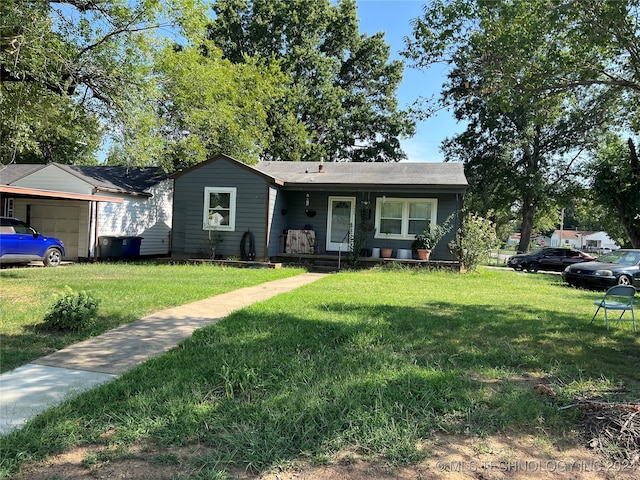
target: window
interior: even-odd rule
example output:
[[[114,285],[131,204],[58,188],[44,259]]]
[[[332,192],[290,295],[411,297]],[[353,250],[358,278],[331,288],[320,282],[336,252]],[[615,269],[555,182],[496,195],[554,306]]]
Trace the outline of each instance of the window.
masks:
[[[375,224],[376,230],[376,238],[387,238],[394,239],[413,240],[416,234],[420,233],[431,224],[436,222],[437,204],[437,199],[423,199],[389,198],[383,197],[377,199]]]
[[[204,194],[203,230],[235,231],[236,190],[236,188],[206,187]]]

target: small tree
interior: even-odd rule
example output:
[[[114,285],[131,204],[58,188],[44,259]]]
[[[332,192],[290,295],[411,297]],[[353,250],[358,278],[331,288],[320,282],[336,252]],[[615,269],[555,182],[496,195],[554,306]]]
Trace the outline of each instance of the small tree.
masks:
[[[477,269],[478,265],[487,259],[491,249],[497,246],[499,242],[493,222],[474,213],[467,213],[464,218],[461,226],[456,235],[456,254],[463,268],[469,271],[473,271]]]
[[[216,228],[208,230],[208,240],[206,250],[207,248],[207,254],[211,260],[215,260],[216,252],[217,248],[223,241],[222,235]]]

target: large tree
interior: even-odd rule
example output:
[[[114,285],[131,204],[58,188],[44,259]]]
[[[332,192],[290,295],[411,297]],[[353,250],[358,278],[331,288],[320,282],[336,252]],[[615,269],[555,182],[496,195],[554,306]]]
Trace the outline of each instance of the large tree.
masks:
[[[559,81],[562,73],[568,73],[565,66],[574,67],[581,61],[598,61],[604,50],[576,40],[575,15],[564,7],[574,2],[512,1],[471,2],[454,0],[430,2],[423,16],[415,21],[413,39],[409,42],[407,54],[422,67],[445,61],[450,67],[448,81],[443,88],[441,101],[454,109],[457,118],[469,121],[466,132],[447,141],[444,148],[452,159],[464,161],[470,178],[472,198],[484,200],[486,208],[502,211],[516,209],[520,212],[522,239],[518,249],[526,250],[538,216],[542,213],[546,215],[581,172],[580,163],[596,140],[615,108],[619,107],[617,85],[604,86],[586,75],[581,82],[566,80],[561,88]],[[554,85],[546,83],[557,74]]]
[[[168,170],[177,170],[203,161],[211,154],[224,153],[246,163],[254,163],[272,142],[273,136],[268,125],[267,118],[274,105],[274,99],[284,96],[288,86],[288,80],[275,65],[270,67],[257,60],[248,58],[241,64],[233,64],[229,61],[221,58],[221,52],[206,40],[202,40],[179,48],[169,45],[156,54],[155,71],[159,79],[158,110],[164,144],[164,164]],[[289,124],[291,131],[304,131],[304,127],[292,120]]]
[[[592,166],[593,170],[591,182],[594,195],[601,205],[604,205],[609,214],[620,219],[623,228],[633,248],[640,248],[640,164],[634,140],[630,138],[625,142],[618,137],[612,135],[599,149],[595,160]]]
[[[223,152],[248,162],[255,161],[272,137],[266,118],[274,98],[282,98],[289,81],[278,72],[277,64],[270,68],[248,57],[240,66],[222,59],[220,52],[205,39],[210,9],[200,0],[42,0],[30,2],[8,0],[1,3],[0,102],[3,106],[0,118],[1,162],[39,162],[84,163],[97,161],[96,154],[104,138],[109,148],[107,164],[163,165],[168,171],[194,164],[215,153]],[[279,112],[281,125],[287,128],[291,139],[304,130],[295,119]]]
[[[152,72],[151,53],[155,50],[162,35],[184,31],[192,23],[203,23],[205,10],[198,0],[149,0],[141,1],[119,0],[3,0],[0,4],[0,131],[1,139],[0,162],[25,161],[40,162],[55,161],[67,163],[94,161],[103,134],[112,135],[117,139],[126,138],[130,144],[133,135],[137,135],[141,144],[134,157],[143,162],[152,162],[162,151],[161,146],[152,147],[145,138],[158,125],[153,121],[155,84]]]
[[[405,158],[397,139],[414,134],[414,125],[407,113],[398,110],[396,91],[402,78],[403,62],[390,60],[390,50],[381,33],[371,36],[359,34],[355,0],[339,0],[336,4],[326,0],[218,0],[214,6],[215,18],[210,27],[210,37],[228,59],[235,63],[243,63],[247,57],[259,57],[270,63],[276,63],[292,80],[291,87],[271,110],[268,117],[273,133],[273,141],[261,158],[279,160],[307,160],[394,161]],[[291,131],[292,118],[304,123],[305,131]]]

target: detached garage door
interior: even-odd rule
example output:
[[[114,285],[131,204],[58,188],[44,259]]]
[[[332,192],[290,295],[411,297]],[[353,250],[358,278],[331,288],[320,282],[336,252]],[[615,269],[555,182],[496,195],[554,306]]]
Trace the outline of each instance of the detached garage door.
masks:
[[[33,205],[30,205],[30,222],[32,226],[45,235],[56,237],[63,241],[65,247],[67,259],[77,259],[79,251],[79,217],[80,211],[79,207],[69,206]]]

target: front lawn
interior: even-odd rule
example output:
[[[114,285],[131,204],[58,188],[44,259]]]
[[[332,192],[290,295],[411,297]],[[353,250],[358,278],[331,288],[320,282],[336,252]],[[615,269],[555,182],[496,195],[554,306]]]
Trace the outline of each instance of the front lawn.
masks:
[[[156,311],[198,300],[244,287],[301,273],[301,269],[245,269],[227,268],[208,265],[158,265],[151,263],[103,263],[99,264],[78,264],[56,268],[8,268],[0,270],[0,312],[2,312],[0,326],[0,373],[9,370],[71,344],[140,318]],[[75,291],[86,290],[101,301],[98,321],[93,329],[77,333],[59,333],[42,331],[38,326],[53,303],[55,295],[65,292],[65,285]]]
[[[19,431],[6,435],[0,443],[0,473],[14,471],[21,463],[79,445],[94,444],[108,445],[102,460],[126,454],[133,445],[149,444],[171,449],[186,446],[206,446],[207,457],[191,457],[193,478],[224,478],[231,469],[263,471],[304,458],[316,464],[327,462],[336,452],[351,452],[398,466],[418,462],[429,452],[420,446],[437,431],[478,437],[499,432],[527,433],[539,437],[541,442],[553,446],[575,439],[578,410],[557,408],[587,398],[631,401],[640,397],[640,338],[626,322],[606,331],[602,319],[590,326],[589,322],[602,293],[566,288],[558,276],[489,270],[464,275],[441,272],[373,270],[332,275],[312,284],[236,312],[219,323],[200,330],[173,351],[149,361],[112,382],[47,411]],[[556,396],[542,394],[533,387],[544,383]]]

